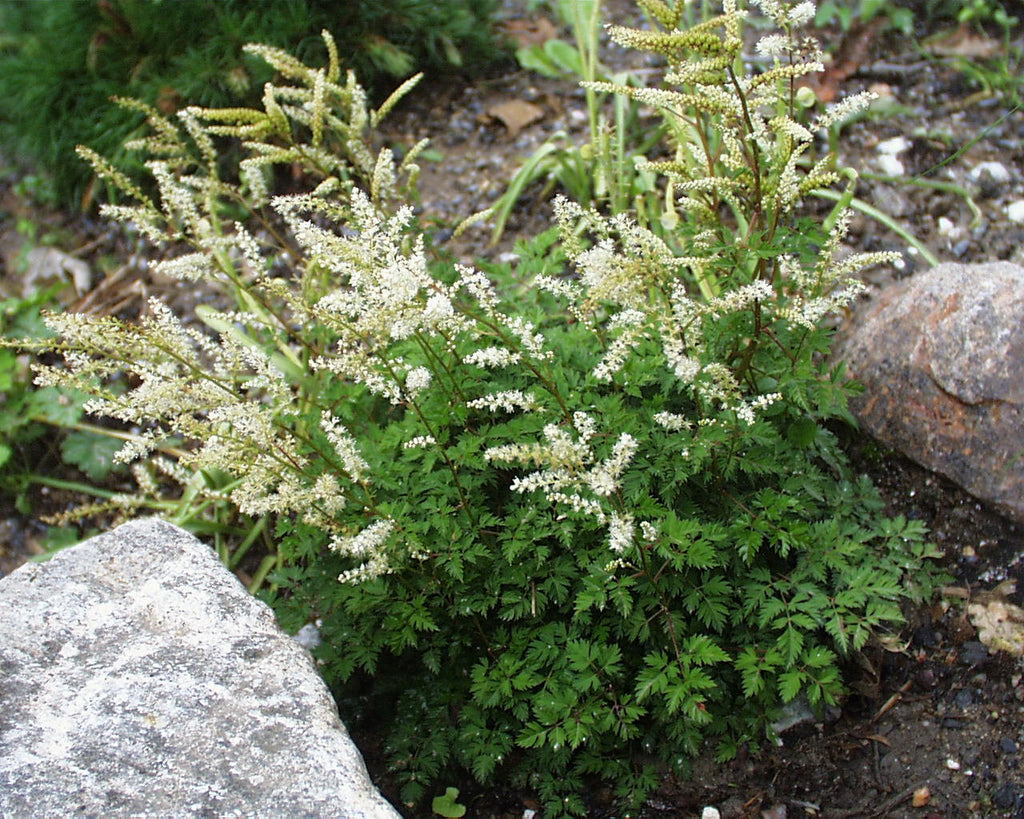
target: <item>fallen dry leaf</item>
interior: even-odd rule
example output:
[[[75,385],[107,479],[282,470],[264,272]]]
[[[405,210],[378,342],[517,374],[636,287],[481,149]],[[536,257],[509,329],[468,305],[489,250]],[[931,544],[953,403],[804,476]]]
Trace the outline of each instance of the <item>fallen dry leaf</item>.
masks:
[[[1001,52],[1001,44],[996,40],[972,31],[966,24],[962,24],[956,28],[928,39],[924,45],[929,52],[938,56],[950,56],[979,59],[988,59],[998,56]]]
[[[1003,595],[996,592],[1004,588],[1006,593],[1013,592],[1013,585],[998,587],[990,592],[979,595],[980,600],[967,605],[967,613],[972,623],[978,632],[978,639],[984,644],[994,651],[1004,651],[1015,656],[1024,656],[1024,609],[1007,601]]]
[[[487,115],[502,122],[511,136],[517,135],[521,129],[544,117],[543,110],[537,106],[523,100],[511,100],[506,102],[496,104],[487,109]]]
[[[812,88],[820,102],[827,103],[835,100],[840,86],[868,60],[871,41],[884,23],[883,18],[877,18],[866,24],[855,24],[843,36],[835,52],[832,60],[821,73],[808,77],[805,84]]]
[[[61,300],[65,302],[86,292],[90,289],[92,278],[92,271],[87,263],[54,247],[35,247],[28,252],[26,258],[26,270],[22,278],[23,297],[27,298],[56,285],[71,284],[73,293],[61,293]]]
[[[1016,592],[1016,581],[1011,578],[1001,582],[992,589],[987,591],[983,590],[977,592],[973,595],[972,602],[984,604],[996,600],[1003,602],[1011,595]]]
[[[558,32],[555,26],[546,17],[542,16],[536,19],[525,20],[521,19],[508,21],[501,26],[503,32],[515,42],[519,48],[527,48],[533,45],[543,45],[546,41],[558,37]]]

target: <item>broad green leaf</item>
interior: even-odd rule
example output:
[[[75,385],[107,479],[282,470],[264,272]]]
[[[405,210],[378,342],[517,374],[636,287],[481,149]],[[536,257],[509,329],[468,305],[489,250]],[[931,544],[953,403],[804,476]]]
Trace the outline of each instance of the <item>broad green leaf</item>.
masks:
[[[103,481],[115,467],[114,457],[124,444],[122,440],[90,431],[77,431],[69,433],[61,443],[61,453],[65,462],[78,468],[94,481]]]
[[[77,423],[83,415],[82,406],[88,397],[81,393],[56,388],[58,387],[47,386],[30,393],[26,401],[26,414],[32,417],[38,417],[56,426],[67,427]]]
[[[817,435],[819,429],[817,424],[813,419],[804,417],[797,420],[790,424],[786,434],[787,440],[795,446],[803,448],[809,446],[813,443]]]
[[[467,808],[457,802],[460,793],[459,789],[452,787],[448,787],[442,796],[435,797],[432,801],[432,813],[448,819],[458,819],[466,814]]]

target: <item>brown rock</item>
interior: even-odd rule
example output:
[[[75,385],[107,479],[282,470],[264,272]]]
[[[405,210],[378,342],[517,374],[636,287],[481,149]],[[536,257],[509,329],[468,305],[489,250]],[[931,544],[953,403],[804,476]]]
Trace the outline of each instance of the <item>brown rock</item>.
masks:
[[[944,263],[888,288],[861,309],[838,337],[834,357],[847,361],[851,374],[866,387],[850,404],[865,431],[931,470],[944,474],[976,496],[1022,522],[1024,517],[1024,268],[1004,262],[969,265]]]
[[[926,786],[918,787],[913,793],[912,802],[913,807],[918,808],[926,806],[929,802],[931,797],[930,789]]]

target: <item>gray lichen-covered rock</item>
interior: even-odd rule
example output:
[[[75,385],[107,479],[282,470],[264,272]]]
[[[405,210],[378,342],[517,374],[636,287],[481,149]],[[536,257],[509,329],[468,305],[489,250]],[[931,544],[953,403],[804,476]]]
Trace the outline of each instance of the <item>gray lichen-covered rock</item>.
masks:
[[[835,357],[848,361],[851,374],[865,385],[865,392],[850,403],[864,430],[923,465],[952,479],[977,497],[991,503],[1019,521],[1024,519],[1024,268],[1007,262],[968,265],[944,263],[887,289],[857,313],[836,346]]]
[[[0,817],[380,817],[399,816],[374,788],[310,656],[279,629],[269,608],[251,597],[206,547],[183,530],[162,521],[133,522],[60,553],[47,563],[25,566],[0,581]]]

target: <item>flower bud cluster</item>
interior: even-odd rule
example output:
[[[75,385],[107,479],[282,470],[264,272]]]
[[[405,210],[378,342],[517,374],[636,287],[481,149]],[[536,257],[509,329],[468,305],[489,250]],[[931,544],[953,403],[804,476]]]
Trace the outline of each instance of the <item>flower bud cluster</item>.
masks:
[[[103,160],[85,152],[99,172],[142,203],[107,209],[154,240],[181,239],[191,248],[159,263],[158,270],[186,281],[218,283],[236,296],[236,309],[196,311],[201,324],[185,324],[157,301],[138,324],[63,314],[49,318],[65,358],[64,366],[40,366],[37,383],[75,386],[96,395],[87,408],[137,428],[117,457],[133,464],[174,438],[189,442],[176,462],[187,471],[230,476],[223,494],[244,514],[298,518],[326,532],[333,550],[359,564],[341,577],[346,583],[381,576],[421,547],[395,543],[407,528],[390,482],[373,478],[388,458],[427,469],[442,463],[460,496],[457,506],[474,532],[491,516],[460,483],[461,474],[492,465],[523,467],[508,487],[515,496],[538,495],[562,517],[578,516],[604,530],[615,560],[625,560],[634,545],[657,541],[660,526],[628,494],[630,470],[646,460],[646,428],[690,458],[678,439],[728,429],[739,437],[790,397],[758,382],[764,348],[780,347],[843,307],[860,291],[855,275],[864,266],[892,261],[890,253],[839,257],[847,221],[840,216],[814,264],[792,251],[792,214],[806,195],[836,179],[829,157],[810,163],[816,131],[833,126],[868,102],[855,96],[809,122],[795,84],[822,66],[816,44],[795,34],[815,13],[812,2],[754,1],[782,30],[763,37],[756,48],[772,65],[749,76],[737,76],[743,12],[726,0],[723,14],[683,32],[611,28],[614,40],[664,56],[670,87],[653,89],[593,82],[592,89],[618,92],[661,111],[676,139],[671,157],[644,164],[665,178],[666,232],[624,213],[605,215],[559,197],[553,206],[571,273],[540,276],[534,283],[564,309],[539,318],[504,302],[483,272],[457,264],[440,276],[431,267],[412,207],[392,205],[419,145],[400,165],[389,148],[372,155],[363,136],[394,100],[373,114],[352,75],[343,80],[332,39],[325,35],[330,65],[314,70],[275,48],[251,48],[294,85],[266,85],[262,110],[185,108],[173,123],[142,105],[155,136],[143,141],[159,194],[155,202]],[[223,202],[240,198],[264,209],[288,237],[286,250],[218,217]],[[300,163],[317,177],[312,193],[271,197],[266,170],[278,163]],[[218,177],[217,137],[243,139],[242,187],[232,187]],[[610,396],[635,426],[605,428],[594,407]],[[362,424],[402,425],[375,450],[362,439]],[[678,23],[677,11],[660,3],[654,15]],[[158,473],[139,474],[140,486],[153,493]],[[280,275],[274,262],[286,256],[295,267]]]

